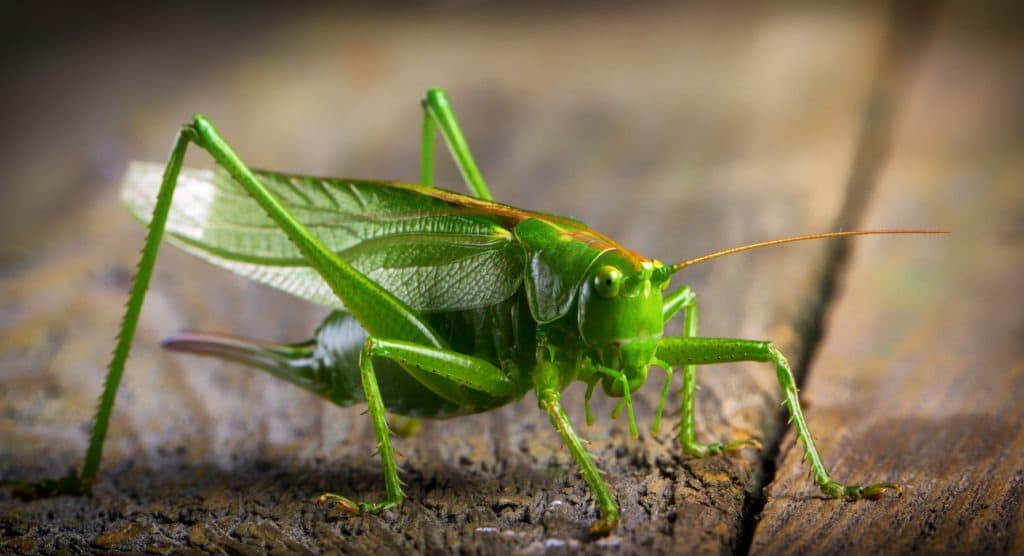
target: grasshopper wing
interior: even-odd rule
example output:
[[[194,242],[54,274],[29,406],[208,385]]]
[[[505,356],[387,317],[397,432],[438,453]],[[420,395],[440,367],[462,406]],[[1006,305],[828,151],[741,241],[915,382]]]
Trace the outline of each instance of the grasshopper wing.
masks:
[[[523,283],[524,253],[512,233],[495,219],[478,211],[467,211],[451,201],[463,196],[446,192],[442,198],[422,193],[425,188],[374,181],[304,177],[257,171],[256,176],[275,194],[284,206],[328,247],[346,261],[418,312],[461,310],[492,304],[510,297]],[[230,176],[219,170],[184,169],[180,175],[166,229],[166,239],[192,254],[238,274],[332,309],[345,308],[287,237]],[[163,173],[162,165],[135,162],[129,168],[122,189],[122,199],[136,219],[149,222]]]

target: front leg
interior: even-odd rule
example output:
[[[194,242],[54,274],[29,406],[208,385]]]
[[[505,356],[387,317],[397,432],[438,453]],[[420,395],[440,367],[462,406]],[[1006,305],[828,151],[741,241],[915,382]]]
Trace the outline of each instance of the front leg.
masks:
[[[855,499],[863,498],[876,499],[887,490],[900,490],[898,485],[891,483],[881,483],[864,486],[840,484],[832,479],[820,457],[801,410],[794,379],[787,360],[772,342],[737,339],[683,337],[679,338],[664,338],[659,345],[657,356],[671,364],[682,365],[709,364],[746,361],[769,362],[775,365],[779,384],[783,395],[783,404],[788,410],[798,438],[803,445],[806,458],[809,462],[813,478],[823,493],[832,497]]]
[[[602,477],[602,471],[597,468],[584,445],[584,441],[577,435],[561,405],[557,365],[551,362],[540,362],[534,373],[534,382],[539,407],[548,414],[552,424],[558,431],[574,459],[580,467],[581,473],[595,495],[601,518],[592,524],[590,531],[594,536],[604,536],[610,533],[619,523],[619,511],[614,497],[608,484]]]
[[[360,354],[359,364],[361,380],[368,408],[377,441],[377,450],[381,459],[386,491],[385,500],[377,503],[355,502],[341,495],[330,493],[324,493],[318,499],[322,503],[332,500],[341,511],[354,514],[365,512],[377,513],[399,505],[405,499],[401,481],[398,475],[398,470],[390,440],[390,430],[387,423],[385,409],[372,363],[373,347],[373,340],[369,339]]]
[[[719,442],[708,444],[701,443],[696,440],[695,425],[696,373],[696,365],[693,361],[683,365],[683,382],[680,425],[678,438],[684,453],[692,457],[701,457],[733,452],[747,446],[760,450],[762,445],[755,439],[742,439],[726,443]],[[698,309],[695,295],[687,286],[666,300],[666,318],[670,318],[678,310],[685,310],[683,325],[683,339],[695,338],[697,334],[698,318]],[[671,365],[683,364],[682,362],[670,361],[665,366],[670,369]],[[667,389],[662,398],[657,417],[659,417]]]

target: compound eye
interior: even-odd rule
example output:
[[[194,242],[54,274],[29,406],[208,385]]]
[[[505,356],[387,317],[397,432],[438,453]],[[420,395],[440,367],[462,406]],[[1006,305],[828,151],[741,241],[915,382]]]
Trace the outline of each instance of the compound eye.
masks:
[[[594,286],[600,296],[607,298],[612,298],[618,295],[622,285],[623,276],[620,270],[613,266],[608,265],[600,268],[597,272],[594,279]]]

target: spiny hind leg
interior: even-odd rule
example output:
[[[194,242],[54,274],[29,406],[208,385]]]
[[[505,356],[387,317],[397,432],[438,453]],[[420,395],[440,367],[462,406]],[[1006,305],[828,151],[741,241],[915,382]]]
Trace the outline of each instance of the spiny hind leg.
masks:
[[[171,201],[189,142],[195,142],[195,134],[192,126],[186,125],[176,134],[174,144],[162,180],[153,211],[153,216],[149,224],[143,249],[132,284],[131,290],[110,362],[91,431],[82,466],[78,471],[72,470],[64,478],[30,481],[0,480],[0,487],[12,487],[16,495],[28,499],[67,494],[79,495],[88,492],[96,479],[100,464],[109,422],[139,319],[144,299],[153,270],[170,209]]]
[[[445,140],[454,161],[469,188],[477,197],[487,200],[494,200],[472,156],[467,142],[462,132],[448,97],[444,90],[436,87],[426,92],[421,102],[423,113],[423,120],[421,146],[421,171],[420,184],[429,186],[433,186],[434,140],[436,131],[440,131]]]

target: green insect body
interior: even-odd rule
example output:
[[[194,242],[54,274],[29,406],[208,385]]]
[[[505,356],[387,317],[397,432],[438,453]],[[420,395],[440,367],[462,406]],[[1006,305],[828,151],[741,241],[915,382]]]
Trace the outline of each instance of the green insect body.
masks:
[[[397,505],[404,499],[385,414],[445,418],[493,410],[535,391],[539,407],[547,413],[595,495],[600,516],[591,529],[596,536],[612,531],[620,518],[614,496],[561,406],[560,393],[574,381],[586,382],[587,421],[592,421],[589,402],[598,384],[627,411],[631,434],[637,434],[630,395],[645,384],[651,365],[667,373],[651,431],[658,431],[675,366],[683,369],[683,399],[678,439],[685,453],[698,457],[759,445],[754,439],[704,445],[695,439],[694,402],[696,365],[757,360],[775,365],[784,400],[818,486],[833,497],[876,498],[897,485],[844,486],[830,479],[800,410],[795,383],[785,358],[769,341],[697,337],[696,295],[686,286],[668,290],[672,275],[687,265],[743,250],[800,240],[868,233],[919,233],[915,230],[819,234],[752,244],[669,266],[641,256],[572,218],[527,211],[494,202],[473,161],[444,92],[433,89],[425,97],[421,185],[375,181],[305,177],[249,170],[202,115],[181,129],[166,167],[136,163],[128,170],[123,197],[130,210],[150,228],[81,472],[56,480],[4,483],[30,495],[85,492],[96,477],[108,422],[158,248],[163,237],[195,255],[240,274],[333,309],[310,342],[282,345],[186,331],[167,339],[166,346],[243,362],[307,389],[341,406],[366,402],[378,442],[387,492],[381,503],[354,502],[334,493],[320,497],[348,513],[377,512]],[[432,188],[434,136],[440,130],[475,197]],[[189,142],[209,152],[218,164],[214,172],[181,168]],[[681,337],[664,337],[665,324],[679,313],[684,313]]]
[[[610,375],[597,375],[591,360],[608,369],[624,369],[632,392],[642,385],[663,330],[661,291],[668,283],[667,267],[653,277],[654,263],[629,252],[576,221],[481,202],[434,189],[354,180],[329,180],[256,172],[256,176],[276,194],[285,208],[330,243],[344,261],[386,288],[437,332],[446,348],[480,358],[501,369],[513,387],[508,395],[494,396],[421,372],[410,382],[408,373],[418,373],[414,365],[404,368],[388,358],[374,364],[387,412],[414,417],[441,418],[486,411],[519,399],[534,386],[529,377],[535,363],[538,334],[546,339],[542,345],[559,356],[559,368],[575,371],[560,378],[559,391],[575,380],[603,380],[606,391],[622,397],[624,390]],[[365,401],[358,369],[359,352],[369,336],[317,276],[267,216],[244,209],[252,201],[229,193],[236,187],[226,174],[183,169],[176,195],[192,200],[172,208],[164,238],[190,253],[254,279],[339,310],[325,320],[314,341],[292,347],[193,333],[181,333],[164,342],[170,348],[227,357],[257,366],[343,406]],[[123,200],[135,216],[145,221],[152,213],[160,167],[136,163],[128,173]],[[484,207],[501,215],[463,214]],[[587,367],[564,363],[578,360],[588,362]],[[442,194],[446,200],[423,194]],[[252,256],[259,251],[275,255]],[[316,191],[323,199],[309,197]]]

